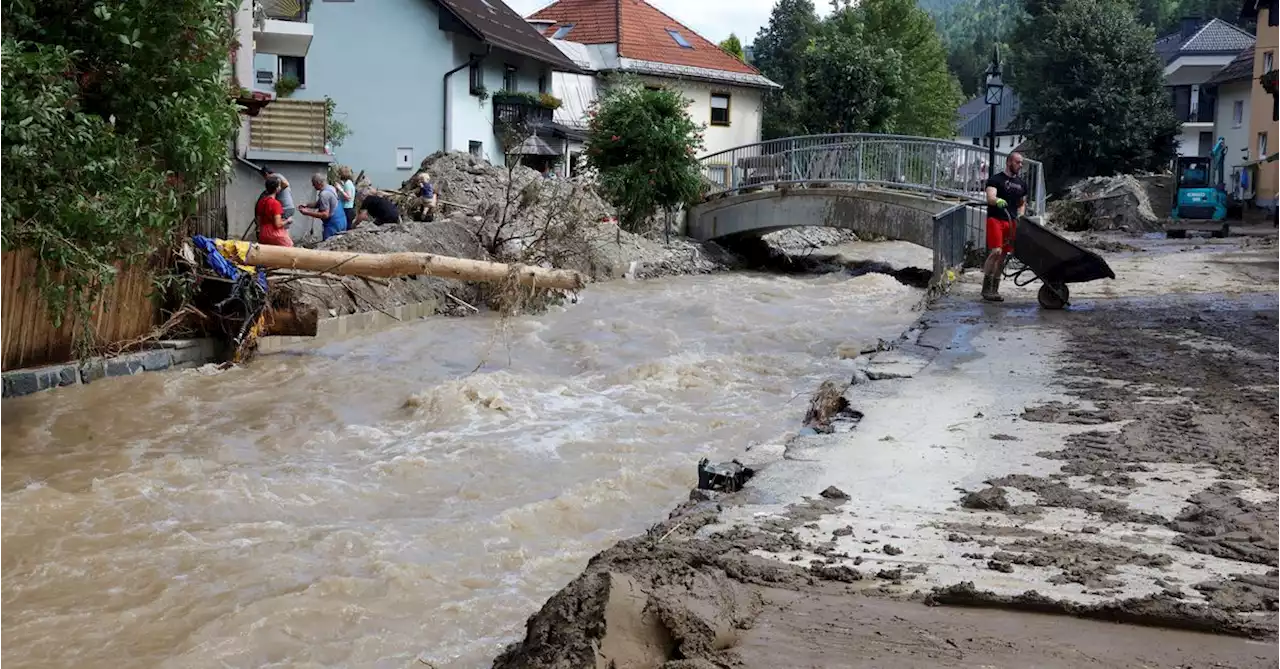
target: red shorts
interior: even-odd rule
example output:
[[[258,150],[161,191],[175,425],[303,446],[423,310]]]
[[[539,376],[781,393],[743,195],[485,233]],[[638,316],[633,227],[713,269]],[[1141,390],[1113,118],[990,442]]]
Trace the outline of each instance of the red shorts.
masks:
[[[987,217],[986,222],[986,246],[989,251],[999,248],[1008,253],[1013,252],[1014,230],[1013,222],[992,217]]]

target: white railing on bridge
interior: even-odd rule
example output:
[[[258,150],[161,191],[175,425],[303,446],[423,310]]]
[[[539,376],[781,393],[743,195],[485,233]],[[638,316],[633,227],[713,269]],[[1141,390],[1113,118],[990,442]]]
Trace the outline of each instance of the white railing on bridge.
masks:
[[[988,150],[984,147],[945,140],[884,134],[830,134],[776,139],[738,147],[699,158],[710,195],[782,186],[849,185],[914,191],[933,198],[975,201],[983,198],[983,186],[987,177]],[[1038,161],[1024,160],[1023,176],[1030,190],[1027,205],[1028,215],[1043,214],[1045,201],[1043,166]],[[997,165],[1002,167],[1009,152],[997,152]]]

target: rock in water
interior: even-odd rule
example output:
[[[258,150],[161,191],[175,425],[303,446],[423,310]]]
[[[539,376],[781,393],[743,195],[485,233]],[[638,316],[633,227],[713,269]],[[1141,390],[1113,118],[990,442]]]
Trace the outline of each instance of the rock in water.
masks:
[[[827,499],[850,499],[849,495],[839,488],[835,486],[829,486],[820,493],[820,496]]]
[[[708,459],[704,458],[698,463],[698,488],[704,490],[712,490],[733,492],[741,489],[754,474],[754,470],[736,460],[726,463],[711,464]]]

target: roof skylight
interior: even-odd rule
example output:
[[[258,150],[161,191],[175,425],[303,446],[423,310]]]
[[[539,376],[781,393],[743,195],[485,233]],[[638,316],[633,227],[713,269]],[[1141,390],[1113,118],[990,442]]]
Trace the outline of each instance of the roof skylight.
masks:
[[[669,28],[665,30],[677,44],[682,48],[691,49],[693,48],[692,44],[676,29]]]

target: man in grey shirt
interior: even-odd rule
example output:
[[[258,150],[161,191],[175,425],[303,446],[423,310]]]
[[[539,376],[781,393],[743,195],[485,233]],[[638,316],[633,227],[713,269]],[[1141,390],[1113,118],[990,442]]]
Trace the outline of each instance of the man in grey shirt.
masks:
[[[264,177],[269,178],[273,176],[279,181],[279,187],[275,196],[277,200],[281,205],[283,212],[282,218],[287,229],[291,224],[293,215],[297,211],[292,194],[289,183],[285,177],[281,174],[274,172],[271,168],[264,166],[263,171]]]
[[[327,184],[327,177],[322,173],[317,173],[311,177],[312,186],[317,190],[317,199],[314,205],[310,207],[298,207],[298,211],[308,216],[319,219],[323,222],[323,230],[322,239],[326,240],[331,237],[347,230],[347,223],[344,210],[335,190],[332,186]]]

